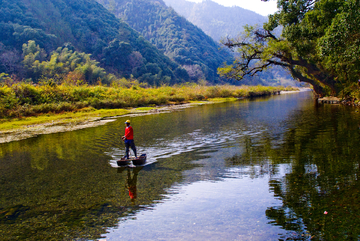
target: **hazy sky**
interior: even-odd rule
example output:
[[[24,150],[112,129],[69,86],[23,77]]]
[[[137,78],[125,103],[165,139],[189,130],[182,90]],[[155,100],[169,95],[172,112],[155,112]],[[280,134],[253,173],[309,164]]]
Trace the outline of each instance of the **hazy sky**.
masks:
[[[225,6],[238,6],[255,12],[262,15],[266,16],[273,13],[277,10],[277,1],[275,0],[271,0],[268,2],[263,2],[260,0],[211,0]],[[201,2],[204,0],[186,0],[188,1],[197,2]]]

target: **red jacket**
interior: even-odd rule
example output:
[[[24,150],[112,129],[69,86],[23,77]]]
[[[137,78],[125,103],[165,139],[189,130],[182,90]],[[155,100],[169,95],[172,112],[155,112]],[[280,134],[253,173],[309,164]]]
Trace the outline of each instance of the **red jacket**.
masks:
[[[129,194],[131,200],[136,199],[137,195],[137,189],[136,184],[135,186],[131,186],[128,188]]]
[[[130,126],[129,126],[125,128],[125,138],[128,140],[132,140],[134,139],[133,134],[133,128]]]

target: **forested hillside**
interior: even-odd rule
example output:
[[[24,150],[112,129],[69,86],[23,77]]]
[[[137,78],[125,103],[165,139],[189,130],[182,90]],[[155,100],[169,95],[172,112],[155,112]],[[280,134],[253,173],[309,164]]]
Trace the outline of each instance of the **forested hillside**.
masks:
[[[213,84],[218,82],[217,68],[221,66],[224,62],[232,61],[232,56],[225,49],[220,49],[220,45],[214,41],[211,37],[207,36],[202,30],[195,26],[184,18],[178,15],[172,8],[168,8],[162,0],[155,1],[147,0],[97,0],[117,16],[128,23],[132,27],[138,31],[148,40],[173,60],[186,69],[192,81],[196,81],[201,79],[205,79]]]
[[[247,24],[250,25],[261,25],[267,21],[267,17],[263,16],[251,11],[236,6],[232,7],[226,7],[212,1],[208,0],[198,3],[191,2],[184,0],[163,0],[167,5],[172,7],[178,13],[203,30],[207,34],[217,41],[219,41],[226,36],[234,37],[238,34],[243,31],[243,26]]]
[[[93,0],[1,0],[0,5],[0,73],[15,74],[20,78],[30,78],[36,82],[43,74],[42,70],[47,73],[51,72],[54,76],[70,74],[75,75],[89,76],[95,71],[100,72],[104,69],[108,72],[120,76],[128,77],[133,76],[141,81],[158,85],[163,83],[170,84],[188,80],[185,70],[158,50],[124,22],[118,19],[100,4]],[[62,70],[62,65],[67,63],[69,67],[67,72]],[[27,60],[24,66],[23,59]],[[40,72],[34,74],[35,70]],[[76,68],[78,73],[74,72]]]

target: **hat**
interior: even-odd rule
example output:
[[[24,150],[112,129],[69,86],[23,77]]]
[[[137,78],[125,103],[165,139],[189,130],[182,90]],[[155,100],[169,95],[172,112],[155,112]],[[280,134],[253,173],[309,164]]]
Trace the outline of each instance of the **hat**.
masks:
[[[126,123],[130,124],[130,120],[126,120],[125,125]]]

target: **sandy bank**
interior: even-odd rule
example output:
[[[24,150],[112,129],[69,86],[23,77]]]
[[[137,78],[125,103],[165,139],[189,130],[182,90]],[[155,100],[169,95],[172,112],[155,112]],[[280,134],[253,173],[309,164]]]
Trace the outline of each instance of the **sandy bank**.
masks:
[[[121,116],[113,116],[114,117],[96,118],[85,118],[79,121],[69,123],[65,123],[61,121],[53,121],[49,123],[40,124],[25,126],[23,128],[3,131],[0,131],[0,143],[5,143],[15,141],[23,140],[29,138],[35,137],[39,135],[48,134],[78,130],[86,128],[101,126],[113,121]],[[216,103],[214,102],[205,102],[201,103],[196,103],[177,105],[167,106],[155,108],[144,111],[145,110],[138,111],[137,109],[133,109],[129,114],[123,115],[121,117],[129,116],[130,117],[154,114],[167,113],[198,105]]]
[[[296,93],[308,91],[312,91],[312,89],[310,88],[299,88],[299,90],[293,91],[280,91],[280,94],[287,94]]]

